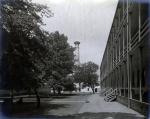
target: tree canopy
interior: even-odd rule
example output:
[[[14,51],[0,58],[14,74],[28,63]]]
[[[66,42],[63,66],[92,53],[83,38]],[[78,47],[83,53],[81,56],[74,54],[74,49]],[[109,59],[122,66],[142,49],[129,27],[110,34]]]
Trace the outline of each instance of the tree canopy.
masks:
[[[79,66],[78,67],[74,74],[75,81],[78,83],[82,83],[84,87],[85,86],[91,87],[91,88],[93,91],[94,94],[94,89],[97,84],[98,86],[98,74],[97,76],[98,65],[90,61],[91,62],[84,63]]]
[[[34,90],[37,94],[37,89],[42,86],[45,82],[49,81],[51,86],[55,86],[55,87],[64,85],[62,83],[66,76],[71,73],[74,65],[74,53],[73,55],[74,48],[69,45],[67,36],[61,34],[57,31],[53,33],[50,33],[41,28],[42,25],[44,25],[42,17],[52,17],[53,13],[46,6],[38,4],[32,3],[32,0],[1,0],[1,19],[0,24],[2,27],[2,32],[3,32],[1,41],[3,45],[2,45],[1,49],[3,50],[2,55],[0,55],[0,72],[2,79],[1,84],[1,88],[9,89],[17,91],[22,90],[30,90],[28,91]]]
[[[50,74],[52,75],[48,75],[51,77],[50,85],[54,90],[58,90],[60,92],[59,88],[63,88],[63,84],[65,79],[68,75],[73,73],[74,61],[74,48],[68,44],[67,40],[69,39],[63,34],[60,34],[57,30],[55,33],[51,33],[50,36],[51,41],[50,42],[52,50],[52,54],[51,61],[52,61],[50,69],[48,69],[46,75]],[[51,73],[47,73],[50,71],[51,69]]]
[[[45,31],[40,28],[41,25],[43,25],[42,18],[38,13],[42,13],[42,15],[47,15],[45,16],[50,17],[52,15],[50,10],[45,6],[37,4],[35,4],[28,0],[2,0],[1,3],[1,12],[2,18],[1,23],[3,35],[3,51],[4,49],[2,60],[2,66],[6,70],[2,72],[3,82],[4,82],[2,87],[9,88],[18,89],[23,88],[27,89],[27,88],[35,86],[34,88],[36,88],[41,84],[38,82],[41,82],[39,78],[41,74],[40,69],[41,71],[41,67],[40,65],[44,56],[46,50],[45,46],[44,41],[46,38]]]

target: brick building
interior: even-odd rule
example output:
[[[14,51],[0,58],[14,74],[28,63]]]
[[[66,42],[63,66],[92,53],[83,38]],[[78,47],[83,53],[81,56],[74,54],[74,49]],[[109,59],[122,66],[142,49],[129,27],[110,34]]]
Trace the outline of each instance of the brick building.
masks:
[[[149,48],[149,42],[150,44],[149,37],[150,29],[149,6],[149,0],[119,0],[116,10],[111,29],[109,35],[107,43],[103,57],[101,65],[100,70],[101,85],[102,89],[110,89],[110,88],[119,90],[119,94],[117,97],[117,101],[135,110],[144,114],[146,114],[149,105],[148,96],[148,91],[150,86],[150,82],[148,74],[150,74],[149,71],[148,67],[149,63],[149,56],[150,52],[148,48]]]

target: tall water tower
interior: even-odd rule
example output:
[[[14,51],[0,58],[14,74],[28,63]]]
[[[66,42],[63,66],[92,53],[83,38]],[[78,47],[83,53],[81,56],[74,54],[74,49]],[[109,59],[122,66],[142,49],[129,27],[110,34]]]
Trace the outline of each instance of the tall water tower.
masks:
[[[80,42],[79,41],[75,41],[74,43],[75,45],[75,49],[76,47],[75,52],[75,64],[79,66],[80,64],[80,52],[79,48]]]
[[[80,52],[79,48],[80,42],[78,41],[76,41],[74,42],[75,46],[75,65],[78,66],[80,66]],[[75,83],[77,90],[78,91],[80,92],[81,90],[81,83]],[[76,66],[75,70],[75,73],[77,71],[76,67],[77,68]]]

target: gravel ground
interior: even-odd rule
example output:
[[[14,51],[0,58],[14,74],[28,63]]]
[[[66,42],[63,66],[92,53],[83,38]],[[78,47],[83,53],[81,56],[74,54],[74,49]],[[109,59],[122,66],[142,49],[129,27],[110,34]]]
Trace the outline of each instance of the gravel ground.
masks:
[[[144,119],[144,117],[138,115],[138,113],[133,111],[132,109],[132,111],[124,106],[115,102],[109,103],[104,102],[101,97],[99,97],[96,93],[95,95],[87,94],[79,94],[75,95],[67,95],[57,96],[53,96],[49,98],[42,98],[41,101],[41,107],[38,109],[36,109],[36,103],[34,98],[28,98],[24,99],[24,103],[22,104],[14,104],[13,107],[13,111],[7,113],[7,117],[5,114],[5,117],[1,115],[0,119],[47,119]],[[115,109],[117,106],[119,108]],[[114,110],[113,107],[115,107]]]

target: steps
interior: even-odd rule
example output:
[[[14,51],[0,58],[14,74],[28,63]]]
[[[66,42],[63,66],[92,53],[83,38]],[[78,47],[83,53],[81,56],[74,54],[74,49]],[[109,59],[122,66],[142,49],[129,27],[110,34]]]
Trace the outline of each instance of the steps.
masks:
[[[119,90],[117,88],[115,89],[110,88],[110,89],[105,90],[105,92],[103,91],[101,95],[105,96],[104,97],[104,100],[108,102],[112,102],[112,101],[116,100],[117,96],[118,94],[119,96]]]
[[[110,102],[114,101],[117,97],[117,96],[113,94],[110,94],[104,97],[104,99],[105,101]]]

